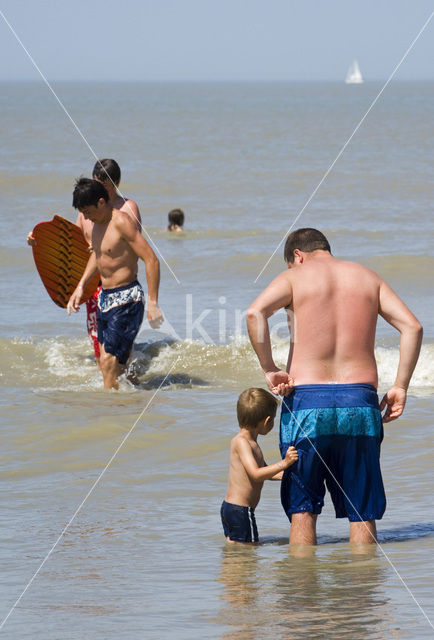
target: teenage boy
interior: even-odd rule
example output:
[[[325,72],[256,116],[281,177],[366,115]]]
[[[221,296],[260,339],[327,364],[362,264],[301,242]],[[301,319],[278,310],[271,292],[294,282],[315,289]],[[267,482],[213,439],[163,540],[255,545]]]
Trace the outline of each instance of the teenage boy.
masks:
[[[106,188],[111,204],[117,209],[124,212],[136,221],[138,228],[141,229],[141,217],[137,204],[132,200],[122,197],[117,190],[119,186],[121,178],[121,170],[117,162],[113,159],[99,159],[93,167],[92,175],[94,179],[102,183]],[[98,367],[100,368],[100,350],[97,333],[97,299],[101,288],[100,284],[90,298],[86,301],[87,323],[87,329],[90,340],[93,346],[95,359]],[[92,234],[93,224],[90,220],[86,220],[80,210],[77,215],[76,224],[82,231],[84,237],[89,246],[89,254],[92,250]],[[30,246],[34,246],[35,239],[31,230],[27,237],[27,242]]]
[[[119,186],[121,178],[121,170],[117,162],[114,159],[106,158],[97,161],[94,166],[92,172],[93,179],[103,184],[108,194],[110,202],[114,208],[124,211],[137,225],[140,231],[141,227],[141,218],[137,203],[120,195],[117,190]],[[101,286],[100,284],[91,297],[86,301],[87,323],[87,328],[90,340],[94,348],[94,353],[97,365],[100,367],[100,349],[98,341],[97,328],[97,301]],[[93,223],[84,217],[81,211],[78,211],[76,225],[80,227],[89,246],[89,252],[92,252],[92,235]]]
[[[92,252],[83,275],[67,306],[68,313],[78,311],[83,288],[96,271],[100,272],[102,288],[98,303],[98,340],[101,351],[101,368],[105,388],[118,388],[118,377],[124,370],[143,317],[144,309],[144,293],[137,279],[138,258],[144,260],[148,287],[147,302],[147,318],[152,328],[158,328],[162,322],[162,313],[157,304],[160,274],[159,262],[152,249],[141,234],[134,219],[111,205],[107,191],[101,182],[81,177],[77,182],[73,194],[73,206],[82,212],[85,219],[93,223],[91,242]]]

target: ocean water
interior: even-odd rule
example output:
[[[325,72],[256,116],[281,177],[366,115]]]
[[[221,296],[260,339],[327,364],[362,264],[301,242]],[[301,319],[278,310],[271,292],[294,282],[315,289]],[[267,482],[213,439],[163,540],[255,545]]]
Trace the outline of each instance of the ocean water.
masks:
[[[433,486],[434,345],[432,127],[434,107],[434,84],[400,83],[389,85],[309,204],[309,198],[382,87],[373,83],[356,86],[329,84],[53,84],[82,137],[43,83],[3,84],[0,96],[1,119],[0,180],[2,235],[0,242],[1,465],[0,584],[0,635],[6,638],[93,639],[239,638],[245,640],[276,638],[431,638],[434,631],[433,578],[434,525]],[[244,314],[250,302],[284,267],[281,242],[301,210],[296,226],[314,226],[326,232],[336,256],[359,261],[384,276],[425,325],[424,343],[403,418],[386,426],[381,459],[389,507],[378,525],[379,546],[356,553],[347,543],[348,523],[335,519],[329,499],[318,522],[319,545],[299,555],[288,549],[288,521],[281,508],[277,483],[266,483],[256,515],[262,544],[254,548],[225,546],[218,512],[226,487],[229,440],[237,432],[235,408],[238,395],[245,387],[265,384],[246,335]],[[138,202],[145,227],[163,263],[160,302],[167,321],[158,333],[143,326],[136,343],[132,365],[141,382],[136,388],[123,381],[119,392],[105,392],[91,356],[83,310],[71,317],[52,303],[39,280],[25,237],[35,224],[57,213],[75,221],[71,200],[74,177],[90,174],[95,160],[89,147],[100,157],[116,157],[122,169],[121,191]],[[398,360],[398,333],[379,320],[376,346],[380,395],[392,384]],[[283,313],[272,319],[272,343],[277,363],[285,363],[288,343]],[[168,210],[179,206],[186,212],[186,233],[174,237],[164,233]],[[279,458],[276,429],[261,442],[267,461]]]

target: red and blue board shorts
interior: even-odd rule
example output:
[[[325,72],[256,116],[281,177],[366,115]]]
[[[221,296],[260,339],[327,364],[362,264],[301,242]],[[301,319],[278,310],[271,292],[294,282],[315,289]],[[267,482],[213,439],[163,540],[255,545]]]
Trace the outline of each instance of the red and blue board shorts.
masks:
[[[87,328],[88,334],[94,349],[95,358],[100,359],[100,349],[98,341],[97,328],[97,301],[99,293],[101,289],[101,285],[100,284],[90,298],[86,301],[87,321]]]

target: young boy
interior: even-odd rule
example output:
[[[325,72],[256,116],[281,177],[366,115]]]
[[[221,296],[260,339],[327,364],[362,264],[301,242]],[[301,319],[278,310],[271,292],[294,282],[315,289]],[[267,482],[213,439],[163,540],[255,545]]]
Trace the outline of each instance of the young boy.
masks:
[[[239,397],[237,404],[237,414],[240,431],[231,441],[230,456],[230,467],[227,492],[221,508],[221,515],[224,532],[228,543],[258,543],[258,535],[254,512],[259,501],[263,484],[266,479],[281,480],[284,471],[299,459],[296,449],[292,446],[288,448],[284,459],[271,465],[267,466],[260,448],[257,442],[258,435],[265,435],[270,432],[273,426],[278,404],[276,398],[270,393],[261,388],[251,388],[244,391]]]

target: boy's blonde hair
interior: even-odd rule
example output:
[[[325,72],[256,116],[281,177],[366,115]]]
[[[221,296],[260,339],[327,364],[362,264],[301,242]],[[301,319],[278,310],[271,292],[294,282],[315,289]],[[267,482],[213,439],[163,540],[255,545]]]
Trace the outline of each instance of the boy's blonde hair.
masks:
[[[238,422],[240,427],[255,427],[261,421],[270,416],[274,418],[277,410],[278,402],[276,398],[269,392],[261,388],[249,388],[242,392],[238,398],[237,407],[237,414]]]

